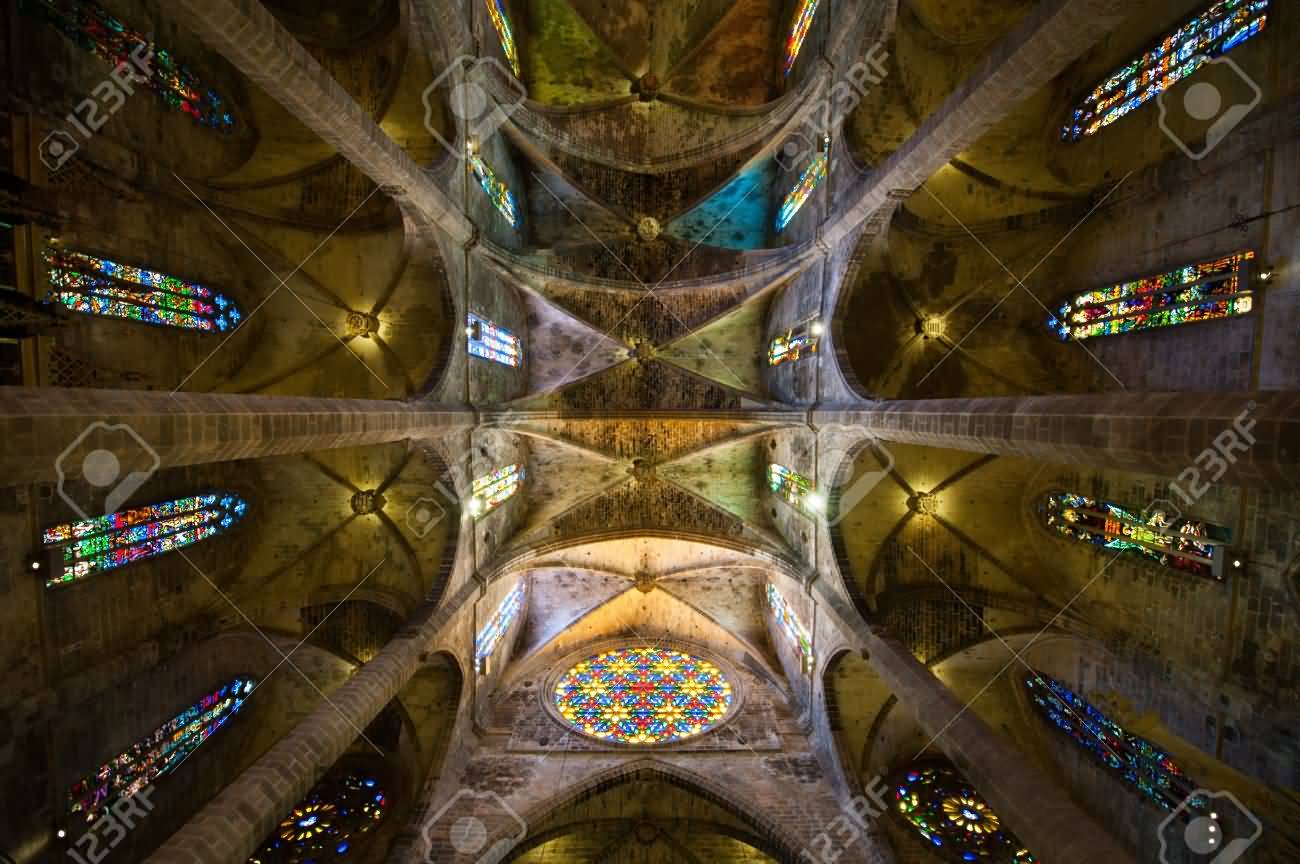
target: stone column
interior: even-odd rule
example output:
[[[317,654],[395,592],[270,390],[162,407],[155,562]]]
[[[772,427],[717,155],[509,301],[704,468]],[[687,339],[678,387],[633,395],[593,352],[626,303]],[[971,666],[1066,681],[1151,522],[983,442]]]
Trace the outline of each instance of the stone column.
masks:
[[[1275,488],[1294,488],[1300,480],[1300,391],[1189,393],[1120,392],[1051,396],[871,402],[860,408],[815,410],[810,415],[814,426],[849,426],[886,441],[1030,458],[1053,463],[1119,469],[1181,479],[1180,484],[1189,495],[1204,483],[1217,481]]]
[[[873,173],[835,221],[828,225],[823,238],[833,247],[881,208],[893,190],[914,190],[959,153],[968,148],[1024,100],[1052,81],[1062,70],[1112,31],[1133,10],[1129,0],[1049,0],[1036,4],[1020,25],[989,51],[980,63],[913,135]]]
[[[988,726],[921,663],[901,642],[870,627],[847,601],[837,594],[829,579],[821,578],[812,586],[822,609],[889,686],[903,705],[912,710],[921,726],[986,799],[1017,836],[1040,860],[1056,862],[1105,862],[1109,864],[1135,864],[1133,856],[1099,824],[1073,802],[1065,792],[1034,767],[1009,742]]]
[[[421,168],[409,157],[277,20],[257,0],[175,0],[176,17],[319,136],[401,203],[408,202],[427,222],[436,225],[456,243],[466,244],[475,237],[473,225],[453,202],[427,177]]]
[[[126,469],[148,471],[164,468],[430,437],[463,432],[475,425],[473,410],[419,402],[217,394],[65,388],[0,387],[0,486],[53,481],[74,472],[76,460],[96,450],[111,452]]]
[[[476,580],[468,580],[455,595],[448,597],[436,613],[427,609],[418,624],[403,629],[381,652],[358,671],[251,766],[225,788],[147,860],[156,864],[237,864],[246,861],[292,808],[342,755],[386,705],[393,700],[418,670],[423,655],[463,607],[479,594],[481,587]]]

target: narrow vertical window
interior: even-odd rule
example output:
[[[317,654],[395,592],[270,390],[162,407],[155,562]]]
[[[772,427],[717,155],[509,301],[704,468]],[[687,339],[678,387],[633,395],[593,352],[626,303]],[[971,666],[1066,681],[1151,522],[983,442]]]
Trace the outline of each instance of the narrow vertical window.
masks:
[[[815,16],[820,0],[799,0],[787,39],[785,48],[783,66],[783,76],[788,76],[796,61]]]
[[[498,607],[477,636],[475,642],[476,665],[480,673],[486,673],[489,660],[494,653],[501,640],[509,630],[522,608],[525,596],[525,585],[521,579]]]
[[[469,312],[466,331],[468,338],[468,354],[513,367],[518,367],[521,362],[521,341],[508,330],[495,324],[487,319]]]
[[[804,170],[796,183],[786,196],[778,212],[775,225],[777,234],[783,231],[827,175],[829,163],[829,137],[825,137],[821,150]]]
[[[522,77],[515,43],[509,19],[503,0],[485,0],[488,12],[498,36],[503,52],[516,78]]]
[[[806,630],[776,587],[769,582],[766,587],[767,600],[774,618],[781,630],[800,653],[802,665],[805,672],[812,672],[814,660],[812,641]]]
[[[82,49],[94,54],[115,67],[124,64],[128,70],[135,70],[136,82],[146,84],[166,105],[191,117],[197,124],[225,132],[234,128],[235,121],[221,95],[203,83],[196,74],[167,50],[156,45],[147,37],[113,16],[101,6],[89,0],[21,0],[20,7],[52,25]]]
[[[242,316],[237,306],[226,297],[201,285],[147,269],[123,264],[75,251],[51,248],[44,253],[51,290],[47,299],[76,312],[212,333],[226,332],[239,324]]]
[[[114,803],[132,796],[159,778],[173,771],[210,736],[240,710],[246,698],[255,689],[255,678],[240,676],[220,686],[161,725],[156,730],[72,785],[69,791],[68,814],[80,814],[86,822],[94,822]]]
[[[816,353],[824,326],[817,320],[809,320],[797,324],[785,333],[774,338],[770,344],[768,357],[770,366],[777,366],[787,362],[794,362]]]
[[[1092,135],[1151,100],[1180,80],[1192,74],[1210,59],[1224,54],[1262,32],[1266,23],[1269,0],[1217,0],[1206,9],[1186,21],[1178,28],[1164,37],[1150,50],[1132,59],[1099,83],[1075,109],[1071,121],[1062,131],[1063,140],[1076,141]]]
[[[122,511],[96,518],[53,526],[44,531],[43,539],[46,549],[62,548],[62,571],[46,581],[46,587],[50,588],[88,578],[97,573],[158,556],[197,543],[226,531],[244,516],[248,505],[239,497],[224,493],[210,493]]]
[[[811,481],[785,466],[771,462],[768,467],[768,481],[770,490],[787,503],[806,515],[812,516],[821,510],[822,502]]]
[[[1063,340],[1079,340],[1233,317],[1251,312],[1253,304],[1250,275],[1254,252],[1246,251],[1177,269],[1163,274],[1117,284],[1077,295],[1060,307],[1048,323]]]
[[[497,210],[513,228],[519,228],[519,216],[514,196],[505,183],[501,180],[497,176],[478,154],[471,151],[467,157],[467,166]]]
[[[1040,508],[1046,526],[1066,537],[1103,548],[1119,550],[1126,555],[1155,562],[1174,569],[1209,578],[1223,579],[1223,548],[1232,539],[1229,529],[1199,521],[1170,515],[1157,508],[1144,518],[1122,506],[1069,492],[1059,491],[1048,494]]]
[[[1096,760],[1123,778],[1126,783],[1140,794],[1167,810],[1175,809],[1199,788],[1174,760],[1172,756],[1153,743],[1129,732],[1059,681],[1036,672],[1028,672],[1023,680],[1031,701],[1039,714],[1086,751]]]
[[[501,468],[491,474],[476,479],[473,483],[471,500],[469,505],[470,513],[476,517],[484,515],[502,504],[517,492],[525,476],[525,470],[520,464],[512,464]]]

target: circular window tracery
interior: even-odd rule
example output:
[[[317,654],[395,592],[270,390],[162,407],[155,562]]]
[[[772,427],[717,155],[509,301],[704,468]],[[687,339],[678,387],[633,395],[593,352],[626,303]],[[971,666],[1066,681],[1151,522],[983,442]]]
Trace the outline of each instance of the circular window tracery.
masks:
[[[627,744],[669,744],[696,736],[717,727],[730,711],[734,698],[733,686],[718,665],[688,653],[665,648],[639,647],[609,650],[577,663],[556,681],[552,700],[562,719],[575,730],[598,739]]]
[[[898,814],[947,860],[958,862],[984,862],[988,864],[1033,864],[1037,859],[1003,826],[999,817],[971,784],[954,768],[941,764],[913,766],[897,775],[893,787],[893,797]]]

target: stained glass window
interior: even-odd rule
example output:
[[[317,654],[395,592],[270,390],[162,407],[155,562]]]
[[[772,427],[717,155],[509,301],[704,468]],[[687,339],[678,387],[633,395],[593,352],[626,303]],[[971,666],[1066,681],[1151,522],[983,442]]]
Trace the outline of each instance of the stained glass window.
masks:
[[[791,71],[800,52],[804,41],[814,19],[820,0],[799,0],[799,4],[795,12],[785,49],[783,67],[783,75],[788,76]]]
[[[776,366],[786,362],[798,361],[817,352],[822,328],[821,321],[811,320],[796,325],[785,333],[773,339],[769,348],[769,365]]]
[[[562,717],[576,730],[599,739],[628,744],[667,744],[708,732],[726,717],[733,700],[732,686],[717,665],[687,653],[661,648],[644,647],[612,650],[585,660],[572,668],[555,684],[554,701]]]
[[[820,500],[811,481],[785,466],[769,462],[768,471],[768,479],[769,489],[787,503],[804,513],[811,515],[820,509]]]
[[[244,516],[248,505],[239,497],[225,493],[209,493],[126,510],[95,518],[53,526],[44,531],[43,540],[47,548],[63,548],[63,572],[46,580],[46,588],[81,580],[98,573],[157,556],[207,539],[223,532]]]
[[[504,181],[500,180],[482,158],[471,150],[467,157],[467,167],[473,174],[482,189],[496,208],[512,227],[519,228],[519,215],[514,196]]]
[[[990,864],[1032,864],[1037,860],[1001,822],[1000,818],[976,790],[955,768],[943,763],[916,764],[896,776],[893,785],[896,810],[943,859],[955,862],[986,862]]]
[[[179,62],[169,51],[153,44],[148,37],[133,29],[90,0],[22,0],[21,6],[51,24],[77,45],[115,66],[126,64],[126,69],[135,71],[136,81],[147,85],[168,106],[189,116],[198,124],[225,132],[234,128],[235,121],[220,94],[208,87],[184,64]],[[153,55],[147,64],[137,63],[134,57],[149,58],[148,50],[137,53],[141,46],[150,46]]]
[[[469,507],[472,515],[481,516],[491,511],[515,494],[518,490],[525,476],[525,469],[520,464],[513,464],[503,467],[490,474],[476,479],[472,487],[472,496]]]
[[[258,851],[248,859],[249,864],[323,864],[355,858],[355,847],[359,839],[377,828],[388,814],[388,799],[377,779],[364,773],[342,773],[328,776],[314,787],[288,814]]]
[[[1032,702],[1040,715],[1090,753],[1095,759],[1122,776],[1137,791],[1166,810],[1174,810],[1199,787],[1167,753],[1151,742],[1127,731],[1059,681],[1040,673],[1027,673],[1024,682]]]
[[[822,150],[818,153],[804,170],[795,185],[786,196],[778,212],[775,225],[777,233],[781,233],[828,174],[829,161],[829,136],[823,140]]]
[[[1095,133],[1148,102],[1180,80],[1192,74],[1209,59],[1223,54],[1259,34],[1265,27],[1269,0],[1218,0],[1164,37],[1150,50],[1136,57],[1102,81],[1074,110],[1072,122],[1063,128],[1062,139],[1075,141]]]
[[[255,686],[255,678],[239,676],[219,687],[160,726],[155,731],[72,785],[68,794],[68,814],[84,814],[85,821],[94,822],[115,802],[132,796],[159,778],[176,769],[186,758],[240,709]]]
[[[47,301],[59,303],[72,311],[205,332],[224,332],[236,326],[243,319],[238,307],[226,297],[197,283],[185,281],[157,272],[116,262],[75,251],[47,248],[44,255],[51,288]]]
[[[525,584],[521,579],[503,601],[476,637],[475,646],[476,659],[481,671],[483,662],[493,654],[500,641],[508,631],[522,608],[525,596]]]
[[[468,316],[467,333],[469,354],[513,367],[519,367],[522,358],[520,340],[507,329],[471,312]]]
[[[1170,272],[1079,294],[1066,303],[1049,320],[1049,324],[1063,340],[1077,340],[1231,317],[1252,311],[1253,302],[1249,270],[1256,254],[1246,251],[1178,269]]]
[[[1218,547],[1231,541],[1230,529],[1203,522],[1171,515],[1156,507],[1144,518],[1119,505],[1068,492],[1048,493],[1040,509],[1048,527],[1067,537],[1103,548],[1121,550],[1123,554],[1156,562],[1168,567],[1206,577],[1222,579],[1223,553]]]
[[[516,47],[508,15],[503,0],[485,0],[489,15],[497,32],[502,49],[510,66],[516,77],[521,77],[521,72]]]
[[[766,587],[767,600],[777,623],[792,643],[797,646],[805,666],[810,666],[814,656],[811,638],[778,589],[769,582]]]

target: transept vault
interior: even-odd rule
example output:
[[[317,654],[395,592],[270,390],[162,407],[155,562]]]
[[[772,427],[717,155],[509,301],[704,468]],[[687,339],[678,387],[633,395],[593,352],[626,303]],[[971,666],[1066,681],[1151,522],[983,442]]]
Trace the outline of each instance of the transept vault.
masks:
[[[0,7],[0,267],[0,864],[134,862],[188,864],[744,862],[1270,864],[1300,860],[1300,131],[1299,8],[1277,0],[212,0],[14,0]]]

